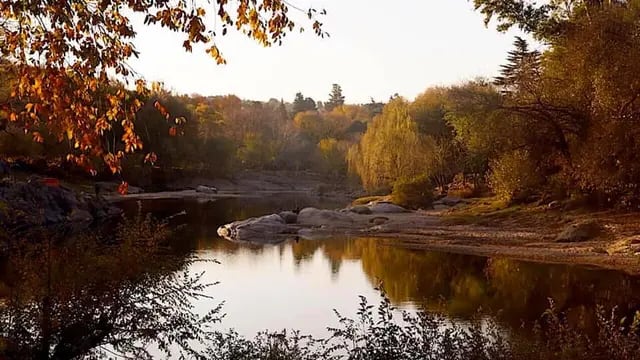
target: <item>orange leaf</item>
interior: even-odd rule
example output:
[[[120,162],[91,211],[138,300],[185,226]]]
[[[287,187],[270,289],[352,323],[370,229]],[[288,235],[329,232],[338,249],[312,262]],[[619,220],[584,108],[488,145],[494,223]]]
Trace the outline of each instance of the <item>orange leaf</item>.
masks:
[[[145,163],[149,163],[153,165],[157,160],[157,155],[153,152],[146,154],[144,161]]]
[[[118,193],[122,195],[126,195],[128,192],[128,187],[129,187],[127,182],[123,181],[118,187]]]
[[[42,137],[41,133],[36,131],[37,132],[33,132],[33,140],[38,143],[42,143],[44,142],[44,138]]]

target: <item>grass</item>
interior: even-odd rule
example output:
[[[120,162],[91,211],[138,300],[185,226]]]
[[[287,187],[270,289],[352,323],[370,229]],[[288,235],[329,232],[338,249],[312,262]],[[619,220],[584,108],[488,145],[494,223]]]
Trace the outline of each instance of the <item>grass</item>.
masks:
[[[495,225],[508,220],[512,220],[520,222],[526,222],[541,218],[546,218],[548,212],[542,207],[534,205],[523,205],[519,204],[513,205],[507,203],[494,197],[489,198],[479,198],[473,199],[465,206],[454,208],[444,214],[443,220],[446,224],[453,225],[482,225],[484,226]]]
[[[352,203],[352,205],[356,206],[357,205],[365,205],[373,201],[391,201],[391,199],[390,195],[386,195],[382,196],[367,196],[355,199]]]

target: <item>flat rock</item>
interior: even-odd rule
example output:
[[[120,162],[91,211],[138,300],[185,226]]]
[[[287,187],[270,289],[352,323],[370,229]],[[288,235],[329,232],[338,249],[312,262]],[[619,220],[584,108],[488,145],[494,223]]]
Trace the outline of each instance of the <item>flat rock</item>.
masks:
[[[211,194],[217,194],[218,192],[217,188],[210,186],[201,185],[196,187],[195,191],[200,193]]]
[[[380,216],[369,219],[369,222],[375,225],[381,225],[389,221],[389,218]]]
[[[367,206],[363,205],[357,205],[348,209],[348,211],[352,212],[357,214],[366,215],[372,214],[372,210]]]
[[[380,202],[369,206],[370,209],[373,214],[390,213],[403,213],[410,212],[410,211],[400,206],[390,203],[386,203]]]
[[[443,204],[442,203],[440,204],[435,204],[433,205],[433,209],[438,211],[451,209],[451,207]]]
[[[447,206],[454,206],[464,201],[461,198],[449,196],[447,196],[439,200],[440,203]]]
[[[320,226],[324,225],[331,226],[336,226],[342,224],[348,224],[353,223],[354,220],[347,214],[339,211],[328,210],[324,210],[313,208],[305,208],[300,211],[298,215],[298,224],[310,226]]]

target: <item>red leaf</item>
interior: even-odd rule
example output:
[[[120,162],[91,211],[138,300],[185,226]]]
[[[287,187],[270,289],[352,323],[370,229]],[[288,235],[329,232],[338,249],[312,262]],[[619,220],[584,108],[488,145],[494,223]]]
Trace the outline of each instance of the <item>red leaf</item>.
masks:
[[[122,195],[126,195],[128,192],[128,183],[124,181],[118,186],[118,193]]]

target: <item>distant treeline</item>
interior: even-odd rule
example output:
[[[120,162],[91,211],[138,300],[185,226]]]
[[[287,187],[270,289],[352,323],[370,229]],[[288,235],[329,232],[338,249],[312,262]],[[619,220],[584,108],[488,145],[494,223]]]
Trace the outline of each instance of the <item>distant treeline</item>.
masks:
[[[475,0],[476,7],[489,20],[496,17],[501,31],[516,26],[533,37],[543,50],[534,50],[524,38],[517,38],[497,78],[475,80],[451,86],[430,88],[411,102],[395,95],[385,104],[374,101],[359,105],[347,105],[339,85],[333,85],[328,101],[322,103],[298,93],[291,104],[275,98],[267,102],[246,101],[232,95],[211,97],[174,95],[156,87],[147,97],[135,120],[135,134],[140,137],[145,150],[123,156],[122,172],[128,180],[148,178],[149,168],[216,176],[227,175],[243,169],[284,169],[313,170],[339,180],[353,173],[370,192],[387,192],[397,184],[427,184],[445,191],[453,184],[470,194],[491,191],[505,201],[548,200],[580,197],[604,205],[636,206],[640,197],[640,62],[636,61],[640,54],[640,6],[634,1],[594,1],[554,2],[538,7],[519,0],[499,1]],[[23,136],[24,127],[8,125],[0,135],[0,154],[6,156],[45,156],[62,159],[77,146],[88,148],[93,142],[65,141],[64,136],[50,140],[45,130],[36,133],[41,143],[32,143],[35,131]],[[115,126],[101,135],[101,141],[108,154],[120,154],[123,138],[136,146],[137,140]],[[0,97],[9,98],[10,71],[0,74],[6,81],[0,82]],[[107,157],[101,166],[120,163]]]

